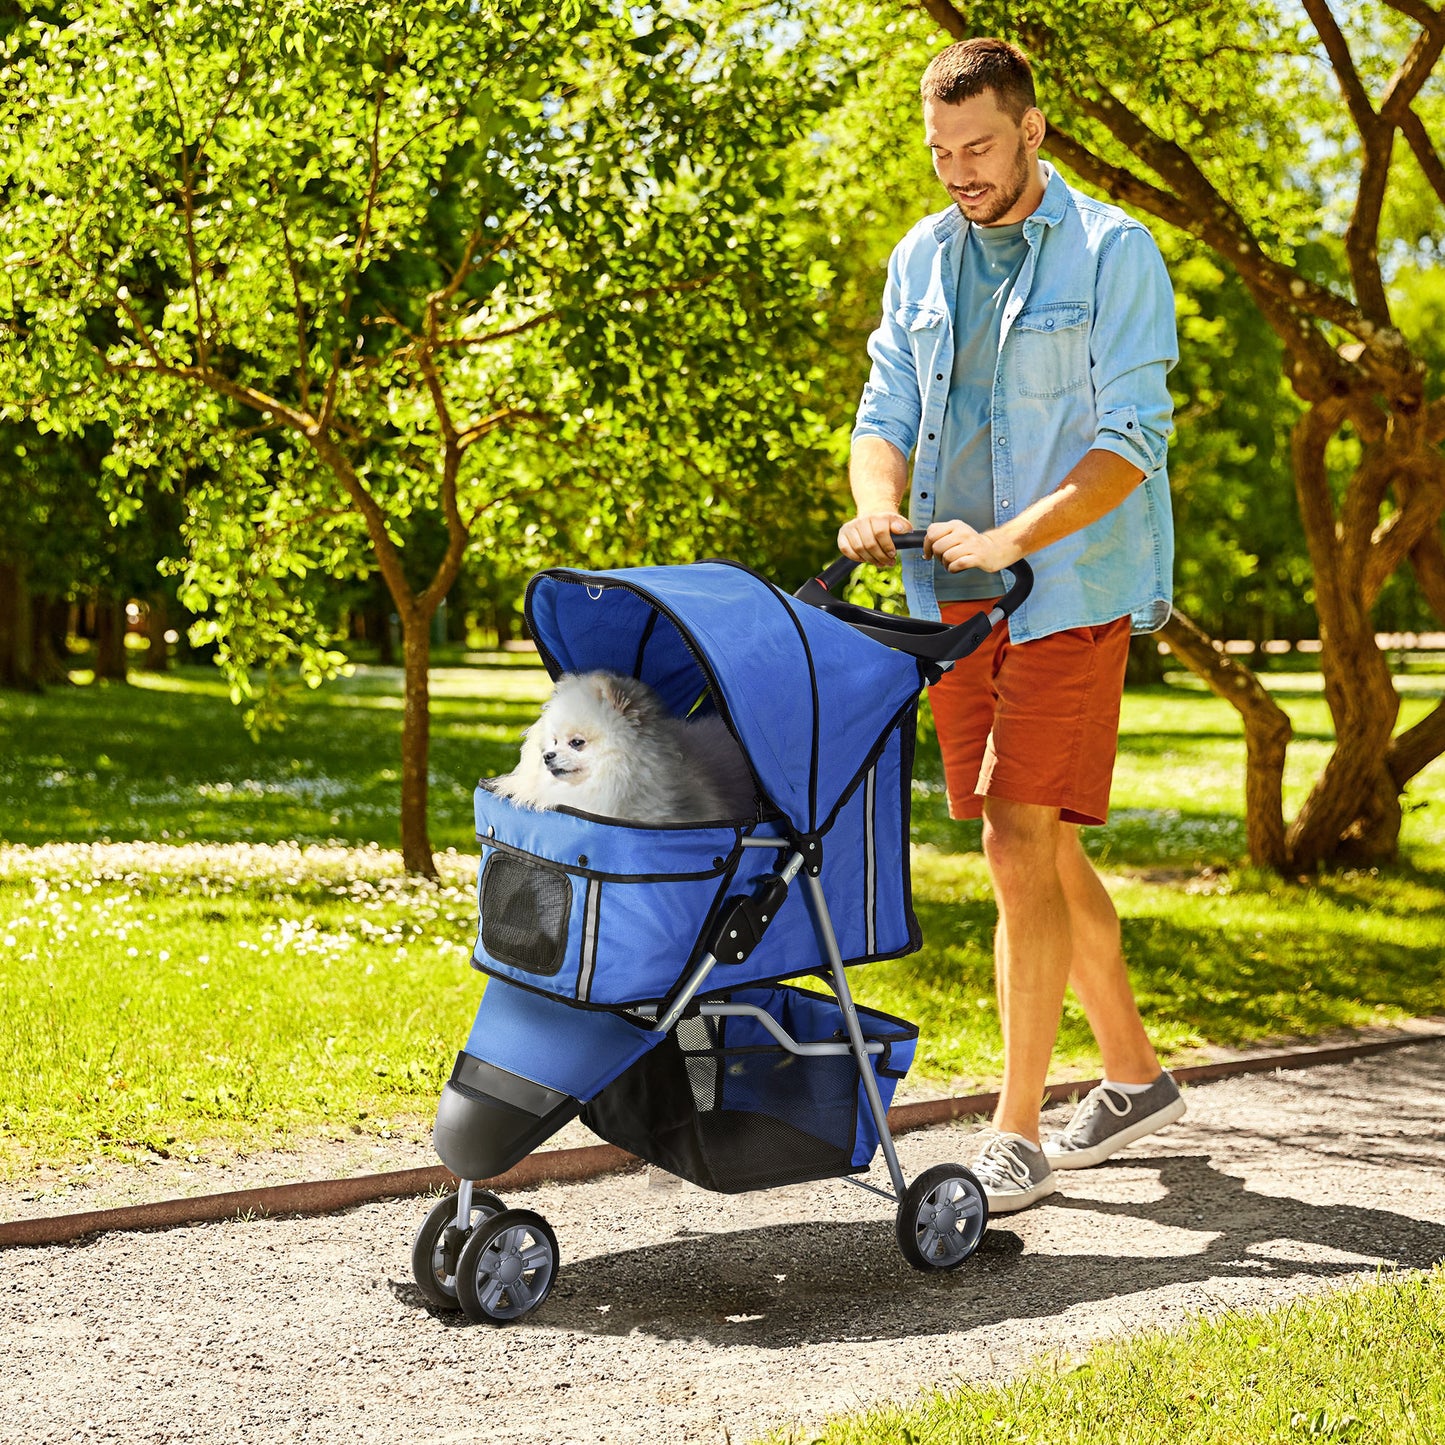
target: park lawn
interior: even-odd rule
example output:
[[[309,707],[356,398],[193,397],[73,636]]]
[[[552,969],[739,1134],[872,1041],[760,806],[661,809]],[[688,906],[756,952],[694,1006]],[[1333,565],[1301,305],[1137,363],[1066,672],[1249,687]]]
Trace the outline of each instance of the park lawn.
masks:
[[[455,853],[438,857],[441,882],[435,886],[405,875],[398,856],[375,848],[168,844],[58,845],[33,852],[0,849],[0,1176],[102,1154],[138,1162],[148,1157],[197,1157],[214,1144],[246,1148],[286,1145],[291,1136],[350,1130],[386,1136],[430,1114],[475,1010],[482,981],[467,965],[475,932],[474,862]]]
[[[393,853],[400,711],[396,673],[372,668],[298,699],[292,726],[253,743],[216,680],[201,671],[21,698],[0,695],[0,1171],[71,1162],[97,1151],[129,1158],[271,1144],[297,1133],[356,1128],[380,1132],[427,1117],[480,996],[481,979],[465,965],[475,931],[470,796],[477,775],[504,770],[547,685],[533,660],[498,653],[434,672],[433,834],[445,877],[441,889],[405,878]],[[1235,1045],[1445,1010],[1445,765],[1437,762],[1412,785],[1404,841],[1408,863],[1388,870],[1336,872],[1310,887],[1240,868],[1243,743],[1231,709],[1209,696],[1170,686],[1128,695],[1112,822],[1085,835],[1118,903],[1143,1009],[1166,1057],[1179,1061],[1204,1044]],[[1002,1062],[992,1003],[990,936],[995,916],[974,825],[947,821],[935,752],[925,735],[915,779],[914,894],[926,941],[922,954],[853,972],[859,998],[920,1023],[919,1078],[936,1087],[965,1089],[993,1084]],[[1320,760],[1329,741],[1319,694],[1292,677],[1280,694],[1296,721],[1303,764]],[[1059,1070],[1078,1078],[1097,1066],[1082,1015],[1070,1004],[1060,1042]],[[1432,699],[1422,690],[1408,697],[1407,719],[1422,713]],[[1290,784],[1297,796],[1307,772],[1296,765]]]
[[[1291,1303],[1266,1313],[1229,1312],[1212,1319],[1201,1316],[1177,1334],[1155,1331],[1098,1346],[1080,1360],[1047,1359],[1009,1383],[939,1391],[911,1405],[887,1405],[830,1422],[821,1432],[773,1434],[771,1445],[917,1445],[933,1441],[956,1445],[1279,1445],[1303,1440],[1354,1441],[1362,1445],[1417,1445],[1445,1438],[1445,1375],[1438,1366],[1445,1347],[1445,1267],[1422,1274],[1405,1274]]]

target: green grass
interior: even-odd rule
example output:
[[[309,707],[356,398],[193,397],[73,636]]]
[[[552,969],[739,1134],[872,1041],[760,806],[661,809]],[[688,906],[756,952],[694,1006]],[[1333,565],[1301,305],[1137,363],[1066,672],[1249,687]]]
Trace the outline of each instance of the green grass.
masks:
[[[1352,1441],[1364,1445],[1422,1445],[1445,1438],[1445,1269],[1439,1267],[1425,1275],[1401,1275],[1290,1304],[1265,1314],[1231,1312],[1213,1319],[1200,1317],[1179,1334],[1155,1332],[1097,1347],[1081,1360],[1047,1360],[1008,1384],[936,1392],[914,1406],[888,1405],[831,1422],[820,1434],[772,1435],[772,1442],[808,1440],[811,1445],[1089,1445],[1301,1445],[1305,1442]]]
[[[126,686],[59,689],[39,698],[0,694],[0,1171],[103,1153],[200,1152],[209,1141],[255,1147],[303,1130],[387,1127],[426,1116],[473,1013],[482,982],[465,964],[474,933],[471,792],[477,776],[504,770],[547,685],[527,656],[488,653],[433,673],[432,838],[457,851],[440,890],[405,878],[389,848],[395,847],[400,707],[398,674],[373,668],[298,699],[291,726],[252,742],[214,675],[195,669]],[[1084,833],[1117,901],[1141,1002],[1159,1046],[1176,1061],[1203,1044],[1239,1044],[1445,1010],[1445,762],[1437,761],[1411,785],[1402,864],[1390,869],[1331,873],[1310,887],[1240,868],[1243,746],[1234,711],[1212,697],[1171,685],[1128,695],[1111,824]],[[947,820],[936,751],[924,740],[915,782],[915,899],[926,941],[922,954],[853,973],[860,998],[920,1023],[919,1075],[946,1087],[989,1086],[1002,1066],[991,979],[993,906],[974,825]],[[1289,781],[1294,802],[1328,748],[1327,714],[1310,677],[1271,678],[1299,731]],[[1087,1074],[1097,1065],[1081,1013],[1069,1007],[1060,1041],[1059,1070]],[[1423,713],[1440,678],[1412,678],[1406,720]]]
[[[142,839],[313,843],[335,841],[399,846],[398,809],[402,704],[397,670],[361,667],[315,692],[298,692],[290,724],[253,742],[213,669],[188,668],[161,675],[136,674],[131,685],[56,689],[41,697],[0,693],[0,842],[31,843]],[[521,732],[549,690],[545,674],[529,654],[464,654],[468,665],[433,669],[430,827],[435,846],[473,847],[472,794],[478,776],[508,768]]]
[[[31,854],[0,849],[0,1172],[99,1152],[123,1158],[196,1155],[215,1143],[252,1147],[285,1143],[291,1134],[342,1127],[386,1135],[398,1121],[430,1112],[475,1011],[481,980],[466,966],[475,929],[473,871],[455,854],[439,859],[444,881],[436,887],[405,876],[395,854],[359,849],[140,844],[96,849],[63,844]]]

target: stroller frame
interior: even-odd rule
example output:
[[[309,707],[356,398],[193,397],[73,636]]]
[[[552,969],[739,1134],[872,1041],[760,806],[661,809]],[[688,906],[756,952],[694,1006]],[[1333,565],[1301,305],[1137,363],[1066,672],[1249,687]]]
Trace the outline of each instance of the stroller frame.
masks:
[[[809,904],[821,935],[832,987],[840,1007],[849,1041],[802,1043],[794,1039],[769,1013],[753,1005],[728,1002],[701,1002],[698,1012],[704,1017],[754,1016],[782,1047],[795,1056],[808,1057],[852,1055],[858,1063],[860,1077],[895,1193],[891,1194],[859,1180],[841,1176],[847,1182],[899,1204],[909,1187],[900,1165],[876,1079],[867,1057],[884,1052],[884,1043],[865,1041],[822,888],[815,878],[803,874]],[[711,951],[702,958],[667,1011],[653,1025],[652,1032],[667,1033],[698,996],[718,961]],[[458,1186],[455,1215],[456,1227],[464,1231],[470,1227],[475,1183],[463,1179]],[[790,885],[804,867],[803,855],[795,851],[777,875]],[[980,1236],[986,1221],[986,1205],[974,1199],[967,1217],[977,1219]],[[742,846],[777,851],[777,839],[743,838]],[[634,1013],[644,1016],[656,1009],[638,1008]]]
[[[815,1179],[839,1178],[896,1205],[896,1240],[907,1263],[921,1271],[951,1270],[965,1262],[978,1248],[989,1219],[987,1196],[977,1178],[962,1164],[937,1164],[908,1181],[898,1158],[880,1082],[901,1078],[913,1053],[910,1042],[902,1067],[889,1064],[890,1034],[868,1038],[847,978],[848,960],[866,962],[858,945],[841,946],[823,881],[819,836],[800,825],[780,833],[757,835],[738,829],[736,848],[786,855],[786,861],[755,879],[756,892],[719,899],[706,947],[684,979],[664,995],[612,994],[610,1002],[587,1002],[578,982],[575,1007],[601,1007],[664,1047],[695,1059],[677,1031],[684,1019],[747,1019],[747,1027],[796,1058],[852,1058],[875,1139],[859,1133],[853,1154],[804,1164],[773,1174],[714,1175],[708,1166],[694,1175],[692,1156],[656,1150],[650,1124],[642,1134],[615,1132],[617,1115],[583,1116],[596,1132],[709,1189],[735,1192]],[[522,1319],[543,1303],[555,1280],[559,1259],[556,1237],[543,1217],[527,1209],[509,1209],[467,1172],[494,1176],[578,1113],[589,1095],[579,1091],[570,1098],[549,1085],[527,1083],[527,1072],[502,1074],[524,1086],[525,1099],[484,1093],[481,1115],[468,1100],[463,1053],[439,1109],[435,1144],[460,1181],[455,1193],[438,1201],[418,1230],[412,1249],[413,1275],[428,1301],[442,1310],[462,1309],[472,1321],[502,1324]],[[1027,597],[1033,577],[1026,563],[1016,564],[1014,586],[994,607],[961,627],[930,623],[855,607],[832,595],[855,565],[843,558],[795,593],[795,599],[914,659],[923,678],[936,681],[956,660],[971,651]],[[811,919],[818,961],[773,973],[754,968],[749,977],[720,987],[715,970],[746,960],[801,878],[803,915]],[[823,998],[782,984],[810,973],[828,981],[842,1029],[831,1037],[795,1038],[789,1029],[812,1029],[815,1018],[788,1005],[780,1015],[768,1011],[778,993],[750,1002],[733,995],[770,985],[798,1002]],[[490,1156],[454,1146],[474,1128],[488,1130],[493,1119],[511,1143]],[[650,1118],[655,1079],[664,1075],[642,1075],[641,1093],[624,1094],[625,1108],[639,1108],[638,1120]],[[875,1146],[883,1154],[892,1191],[851,1175],[866,1171]],[[768,1117],[768,1108],[720,1101],[714,1119]],[[493,979],[506,993],[498,1017],[507,1019],[517,980],[504,974]],[[922,532],[895,537],[896,546],[922,546]],[[703,1031],[724,1055],[721,1029]],[[732,1055],[767,1053],[747,1045],[731,1049]],[[874,957],[898,955],[874,951],[871,924],[866,947]],[[870,1024],[889,1017],[865,1008]],[[915,1040],[917,1029],[894,1018],[899,1025]],[[917,922],[911,923],[912,947],[917,947]],[[855,1119],[864,1120],[854,1090]],[[683,873],[677,876],[711,878],[714,874]],[[814,728],[813,763],[817,764],[817,732]],[[713,858],[715,874],[725,860]]]

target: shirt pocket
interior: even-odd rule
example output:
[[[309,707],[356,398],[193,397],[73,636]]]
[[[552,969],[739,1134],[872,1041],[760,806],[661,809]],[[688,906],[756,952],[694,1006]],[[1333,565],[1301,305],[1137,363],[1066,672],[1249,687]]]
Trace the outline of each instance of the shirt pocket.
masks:
[[[1083,388],[1089,378],[1088,306],[1081,302],[1049,302],[1024,309],[1013,323],[1006,345],[1007,372],[1018,394],[1033,398],[1055,398]]]
[[[895,322],[902,332],[913,358],[915,369],[921,377],[936,369],[940,345],[945,332],[946,311],[939,304],[924,302],[905,302],[898,307],[894,315]]]

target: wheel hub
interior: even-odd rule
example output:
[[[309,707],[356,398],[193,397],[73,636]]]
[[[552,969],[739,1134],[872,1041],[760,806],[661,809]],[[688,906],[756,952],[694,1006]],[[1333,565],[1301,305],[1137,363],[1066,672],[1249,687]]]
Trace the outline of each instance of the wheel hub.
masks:
[[[510,1285],[516,1282],[521,1276],[523,1272],[523,1263],[519,1254],[513,1252],[503,1256],[494,1276],[504,1285]]]
[[[935,1230],[941,1233],[952,1231],[956,1227],[959,1217],[957,1210],[951,1202],[935,1200],[935,1207],[932,1225]]]

